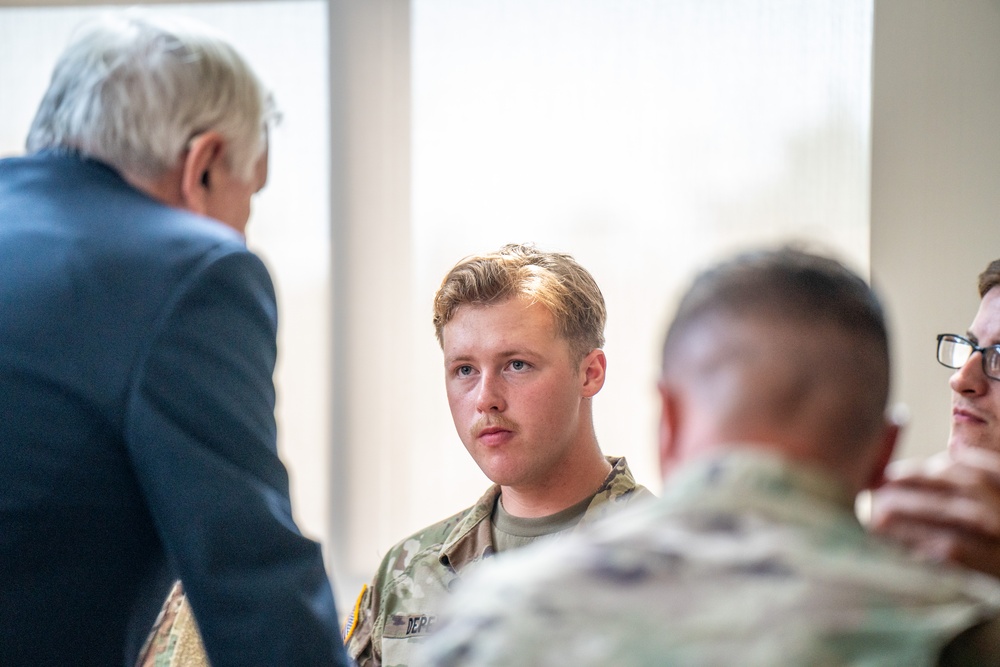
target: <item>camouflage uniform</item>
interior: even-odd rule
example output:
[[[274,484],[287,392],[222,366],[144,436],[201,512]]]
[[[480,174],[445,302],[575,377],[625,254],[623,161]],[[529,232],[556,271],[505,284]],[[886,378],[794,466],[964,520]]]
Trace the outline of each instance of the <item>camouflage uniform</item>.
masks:
[[[853,513],[853,499],[833,479],[816,470],[789,465],[773,455],[742,450],[687,466],[670,480],[666,496],[557,543],[529,547],[485,567],[452,598],[439,629],[416,655],[420,665],[479,667],[489,665],[533,666],[772,665],[934,665],[943,645],[962,630],[1000,613],[1000,582],[975,573],[920,561],[865,531]]]
[[[210,667],[198,627],[180,581],[176,581],[172,587],[150,634],[136,662],[136,667]]]
[[[490,520],[500,489],[494,484],[474,506],[424,529],[394,546],[385,556],[371,586],[364,589],[355,607],[354,616],[345,627],[345,639],[349,655],[362,667],[378,666],[397,667],[411,664],[411,654],[433,628],[442,605],[453,585],[477,564],[494,553]],[[636,484],[624,458],[608,457],[612,469],[577,526],[588,524],[639,499],[653,497],[644,487]]]

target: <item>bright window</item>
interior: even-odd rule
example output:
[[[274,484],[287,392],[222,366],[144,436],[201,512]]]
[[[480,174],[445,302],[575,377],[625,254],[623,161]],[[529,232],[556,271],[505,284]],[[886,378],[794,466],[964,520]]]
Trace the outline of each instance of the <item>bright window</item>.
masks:
[[[660,340],[670,309],[695,268],[736,247],[784,239],[807,239],[833,250],[863,272],[867,271],[872,1],[680,0],[413,0],[412,5],[412,219],[409,264],[400,278],[399,342],[413,347],[413,360],[384,374],[401,388],[380,415],[410,425],[390,443],[366,442],[367,454],[388,483],[367,480],[366,521],[379,527],[373,551],[366,536],[351,566],[374,565],[377,555],[406,534],[471,504],[487,486],[453,430],[445,398],[441,357],[430,324],[431,296],[445,273],[460,257],[510,242],[533,241],[544,249],[570,252],[594,274],[608,301],[608,382],[594,401],[597,435],[606,454],[626,454],[640,482],[658,490],[655,438],[657,411],[654,390]],[[372,372],[378,373],[378,350],[371,350]]]

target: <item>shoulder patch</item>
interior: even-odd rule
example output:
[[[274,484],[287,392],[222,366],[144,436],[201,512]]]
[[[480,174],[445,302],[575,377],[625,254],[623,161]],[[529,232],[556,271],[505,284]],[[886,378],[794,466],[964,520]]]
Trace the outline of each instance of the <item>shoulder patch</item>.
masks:
[[[359,617],[363,599],[368,588],[367,584],[363,584],[361,591],[355,603],[352,614],[345,623],[342,631],[343,643],[349,641],[358,624]]]

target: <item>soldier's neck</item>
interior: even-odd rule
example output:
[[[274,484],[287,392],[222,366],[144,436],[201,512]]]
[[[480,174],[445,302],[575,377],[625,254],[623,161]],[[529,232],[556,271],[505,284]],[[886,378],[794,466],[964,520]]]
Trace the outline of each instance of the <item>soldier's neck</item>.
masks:
[[[524,518],[533,518],[550,516],[568,508],[592,495],[601,487],[611,470],[611,465],[596,446],[585,455],[574,456],[571,460],[527,484],[515,486],[501,486],[501,493],[504,510],[512,516]]]

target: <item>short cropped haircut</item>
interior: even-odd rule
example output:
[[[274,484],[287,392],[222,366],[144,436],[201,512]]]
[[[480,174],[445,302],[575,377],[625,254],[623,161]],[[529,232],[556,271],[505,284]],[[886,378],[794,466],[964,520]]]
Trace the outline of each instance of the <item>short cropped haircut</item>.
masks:
[[[843,348],[830,354],[851,355],[841,359],[817,358],[813,369],[807,360],[800,360],[806,373],[817,372],[825,365],[838,364],[849,379],[841,390],[853,395],[850,404],[859,432],[871,432],[881,422],[888,399],[890,366],[889,338],[884,310],[877,296],[864,280],[838,261],[789,246],[781,248],[749,252],[717,265],[698,275],[681,302],[663,344],[663,374],[668,378],[672,365],[683,361],[686,333],[707,319],[720,317],[729,322],[726,326],[739,327],[741,320],[764,320],[796,327],[805,332],[838,331],[855,341],[856,355]]]
[[[210,130],[218,131],[227,142],[229,166],[239,178],[249,182],[256,162],[266,149],[266,124],[276,117],[272,98],[243,58],[225,39],[208,28],[185,19],[157,16],[136,10],[108,14],[81,27],[59,59],[27,137],[26,147],[29,152],[52,148],[72,150],[104,162],[121,171],[155,179],[177,165],[192,137]]]
[[[979,275],[978,284],[979,294],[981,298],[985,296],[988,291],[1000,284],[1000,259],[991,262],[983,272]]]
[[[889,347],[886,321],[883,308],[877,296],[863,279],[835,259],[814,254],[789,246],[773,250],[762,250],[745,253],[700,273],[682,300],[665,339],[665,353],[681,331],[707,314],[762,315],[790,321],[834,323],[845,330],[864,335],[874,342],[887,360]]]
[[[592,350],[603,346],[606,308],[603,296],[593,277],[568,254],[542,252],[531,245],[507,244],[495,252],[467,257],[454,266],[444,279],[435,296],[433,321],[438,342],[443,346],[443,329],[463,304],[488,305],[501,303],[513,297],[523,296],[546,307],[553,316],[560,335],[568,341],[577,359],[581,359]]]

